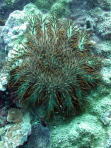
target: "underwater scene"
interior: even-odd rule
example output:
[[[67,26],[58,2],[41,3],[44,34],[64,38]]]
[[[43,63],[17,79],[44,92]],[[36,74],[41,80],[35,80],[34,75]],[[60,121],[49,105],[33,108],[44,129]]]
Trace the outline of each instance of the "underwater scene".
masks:
[[[111,0],[0,0],[0,148],[111,148]]]

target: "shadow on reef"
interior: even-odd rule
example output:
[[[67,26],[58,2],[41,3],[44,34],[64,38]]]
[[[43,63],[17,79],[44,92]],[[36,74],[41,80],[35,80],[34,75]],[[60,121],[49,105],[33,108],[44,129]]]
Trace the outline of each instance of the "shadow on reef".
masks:
[[[32,125],[31,135],[28,137],[28,141],[22,146],[17,147],[20,148],[36,148],[34,147],[41,148],[49,148],[50,146],[50,132],[48,128],[48,127],[42,125],[37,123],[36,123]]]
[[[8,108],[10,103],[9,102],[8,97],[9,95],[7,91],[4,92],[0,91],[0,127],[5,126],[7,123],[6,116],[7,118]]]
[[[7,120],[8,109],[12,107],[13,109],[13,107],[16,108],[17,108],[16,104],[13,102],[9,91],[7,90],[5,91],[0,91],[0,127],[2,127],[8,124],[9,122]]]

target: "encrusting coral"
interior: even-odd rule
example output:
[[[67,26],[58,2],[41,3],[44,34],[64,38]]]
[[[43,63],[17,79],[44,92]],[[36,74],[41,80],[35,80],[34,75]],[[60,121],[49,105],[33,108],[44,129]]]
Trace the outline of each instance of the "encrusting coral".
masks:
[[[49,117],[56,112],[67,115],[72,113],[76,111],[77,106],[82,107],[83,98],[88,92],[88,91],[97,86],[97,85],[101,80],[100,70],[101,68],[101,59],[93,54],[91,50],[91,43],[88,35],[85,31],[81,31],[74,25],[72,21],[65,19],[56,19],[55,17],[45,18],[39,15],[40,16],[33,16],[29,17],[29,31],[26,36],[27,38],[27,43],[22,44],[22,48],[14,53],[14,57],[10,62],[10,71],[9,88],[16,92],[17,98],[20,102],[22,104],[29,107],[35,108],[42,107],[45,111],[45,117]],[[17,61],[23,61],[17,66],[13,66]]]

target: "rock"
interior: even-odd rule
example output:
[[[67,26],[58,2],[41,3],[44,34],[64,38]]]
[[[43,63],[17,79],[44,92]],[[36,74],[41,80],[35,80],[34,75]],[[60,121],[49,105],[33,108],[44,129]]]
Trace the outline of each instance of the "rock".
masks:
[[[7,73],[2,73],[1,71],[0,76],[0,91],[5,91],[6,90],[6,86],[8,82],[7,79]]]
[[[111,83],[111,66],[107,66],[107,67],[102,68],[101,72],[103,80],[105,83],[110,85]]]
[[[4,91],[5,90],[5,86],[4,88],[5,84],[7,84],[5,77],[5,76],[1,71],[5,63],[5,59],[7,55],[4,49],[4,42],[1,36],[3,28],[3,26],[0,26],[0,90]]]
[[[91,106],[89,107],[88,112],[89,112],[97,117],[99,120],[103,125],[103,127],[105,131],[105,135],[104,148],[110,148],[111,146],[111,96],[110,98],[111,94],[111,90],[110,87],[107,87],[103,86],[103,90],[101,87],[98,91],[100,93],[97,93],[97,90],[94,94],[93,92],[91,97],[90,95],[88,98]]]
[[[10,108],[8,111],[7,120],[8,122],[19,123],[17,122],[22,122],[23,116],[23,112],[22,114],[23,111],[19,109],[15,108]]]
[[[100,35],[101,38],[106,40],[110,40],[111,36],[111,14],[108,12],[105,13],[99,17],[99,21],[97,21],[96,30],[97,34]]]
[[[0,107],[0,127],[5,126],[7,122],[7,107],[5,105],[4,107]]]
[[[111,41],[109,40],[99,40],[96,45],[96,51],[97,51],[99,55],[101,55],[106,58],[109,59],[110,59],[111,55],[111,48],[110,50],[111,45]]]
[[[103,9],[109,11],[107,10],[111,10],[111,1],[109,0],[97,0],[99,6]]]
[[[52,141],[51,147],[56,148],[79,148],[83,147],[87,148],[91,147],[92,148],[104,148],[105,133],[104,129],[103,129],[101,124],[96,117],[89,114],[84,114],[84,115],[77,117],[72,121],[69,123],[57,126],[56,127],[52,129],[51,133],[51,137]]]
[[[92,93],[93,96],[89,96],[88,98],[90,102],[91,106],[90,109],[91,113],[95,114],[104,125],[106,125],[110,126],[111,124],[111,102],[110,95],[111,95],[110,91],[106,90],[108,91],[103,91],[103,93],[102,90],[100,89],[97,91],[101,91],[102,93],[103,94],[98,94],[102,96],[101,97],[101,99],[99,99],[100,96],[97,95],[97,93],[96,91],[93,95]]]
[[[30,117],[28,113],[26,113],[23,117],[23,118],[22,122],[17,123],[13,124],[10,124],[2,128],[2,129],[4,132],[4,133],[0,135],[1,137],[1,142],[3,143],[3,147],[6,148],[15,148],[20,145],[22,145],[26,140],[27,142],[27,138],[31,131]]]
[[[74,11],[78,10],[79,12],[79,9],[83,10],[87,10],[92,9],[98,6],[98,4],[97,0],[83,0],[85,1],[81,0],[72,0],[71,3],[71,9],[74,8],[76,9]]]
[[[93,32],[95,32],[97,36],[98,35],[103,39],[109,39],[110,41],[111,33],[111,20],[110,22],[111,15],[110,10],[111,8],[111,1],[109,0],[83,0],[85,1],[79,0],[72,0],[70,3],[70,15],[69,15],[72,19],[80,25],[78,26],[83,26],[84,28],[84,24],[85,26],[88,19],[91,25],[93,25]],[[109,11],[105,11],[105,10],[109,10]]]
[[[26,145],[26,148],[37,148],[35,147],[40,148],[50,148],[50,132],[48,128],[49,127],[45,127],[38,123],[34,123],[32,126],[31,135],[29,137],[28,141]]]
[[[108,139],[107,137],[106,147],[104,148],[111,148],[111,128],[109,128],[108,131],[108,137],[107,135]]]
[[[12,13],[10,15],[2,31],[1,37],[2,35],[5,44],[5,48],[6,46],[5,50],[9,50],[12,46],[13,48],[12,42],[13,42],[19,38],[25,33],[27,24],[26,23],[24,19],[26,15],[25,14],[23,11],[17,11],[19,10],[15,11]]]

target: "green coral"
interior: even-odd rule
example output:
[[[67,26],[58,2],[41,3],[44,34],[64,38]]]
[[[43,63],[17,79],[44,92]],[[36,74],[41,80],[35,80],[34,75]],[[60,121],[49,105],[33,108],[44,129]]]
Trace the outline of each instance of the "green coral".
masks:
[[[78,30],[72,22],[66,19],[58,19],[54,17],[47,18],[47,17],[43,19],[43,17],[39,15],[40,16],[31,16],[29,20],[30,23],[29,28],[29,32],[27,35],[27,42],[22,45],[22,49],[19,50],[14,53],[14,57],[9,65],[11,69],[10,71],[9,88],[16,92],[18,101],[24,105],[35,109],[42,108],[45,112],[45,117],[49,117],[55,113],[59,112],[61,114],[68,115],[76,112],[78,108],[82,108],[84,97],[88,92],[90,90],[96,86],[101,80],[100,70],[101,68],[101,59],[93,54],[90,49],[91,49],[91,44],[89,40],[89,36],[83,31]],[[86,39],[84,43],[82,41],[82,51],[79,45],[86,35]],[[19,61],[23,61],[17,66],[12,66]]]

